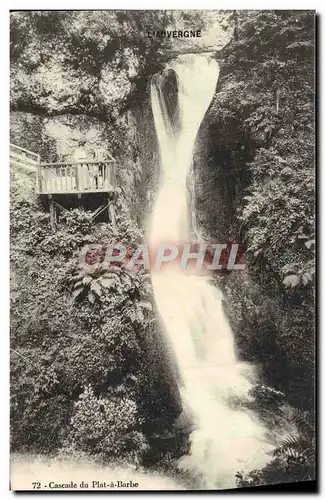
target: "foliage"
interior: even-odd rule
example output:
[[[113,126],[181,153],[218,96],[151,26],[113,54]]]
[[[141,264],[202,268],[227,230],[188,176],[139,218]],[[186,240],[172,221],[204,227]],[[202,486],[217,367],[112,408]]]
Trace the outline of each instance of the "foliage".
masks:
[[[241,354],[246,359],[260,363],[266,382],[285,392],[292,404],[313,411],[314,362],[315,212],[314,87],[314,52],[315,20],[313,11],[237,11],[232,20],[236,25],[237,33],[219,55],[223,59],[217,91],[209,115],[211,134],[219,134],[211,151],[220,179],[225,185],[230,212],[237,215],[229,217],[236,240],[239,232],[245,247],[246,272],[220,281],[220,286],[224,289],[227,306]]]
[[[253,158],[246,165],[250,172],[251,181],[244,205],[239,208],[239,215],[244,225],[248,257],[268,263],[286,288],[302,288],[303,293],[308,294],[313,285],[314,271],[313,261],[314,243],[314,189],[315,183],[314,160],[314,58],[314,15],[312,11],[254,11],[246,13],[239,11],[238,39],[227,46],[224,52],[225,61],[222,68],[221,87],[215,98],[215,104],[222,107],[221,113],[225,112],[224,118],[229,121],[235,116],[240,119],[237,126],[248,138],[254,151]]]
[[[236,26],[234,37],[219,55],[222,60],[219,83],[213,104],[208,114],[210,156],[219,182],[223,184],[226,195],[220,190],[230,214],[231,233],[240,237],[245,247],[246,271],[215,279],[224,292],[225,306],[235,334],[240,357],[257,365],[263,382],[277,390],[300,416],[295,423],[297,433],[287,434],[277,448],[272,462],[262,471],[254,471],[246,477],[238,474],[238,486],[245,486],[304,480],[314,478],[314,426],[310,416],[314,414],[315,366],[314,297],[315,279],[315,172],[314,123],[314,59],[315,17],[313,11],[237,11],[230,20]],[[255,409],[271,425],[266,412],[277,407],[258,390]],[[306,433],[303,422],[309,422],[309,429]],[[301,454],[303,463],[297,460]]]
[[[146,330],[153,320],[147,276],[141,273],[129,275],[116,267],[113,274],[104,270],[89,273],[79,267],[78,252],[87,243],[109,244],[120,237],[113,234],[108,224],[94,224],[89,213],[75,209],[61,215],[57,231],[51,232],[48,214],[36,199],[24,197],[13,178],[11,201],[11,260],[12,264],[11,303],[11,389],[12,407],[11,416],[12,428],[11,433],[13,450],[26,448],[30,451],[47,452],[60,448],[68,442],[71,434],[76,446],[85,449],[86,436],[73,434],[71,418],[75,414],[75,422],[80,421],[82,404],[104,406],[107,415],[111,413],[109,423],[113,425],[125,403],[133,423],[140,388],[137,380],[141,372],[141,346]],[[135,429],[132,425],[122,432],[121,423],[116,422],[115,438],[121,431],[124,450],[139,457],[144,449],[139,420]],[[124,239],[135,245],[133,237],[141,235],[123,209],[121,225]],[[93,447],[94,453],[114,454],[116,439],[107,439]],[[74,293],[82,287],[83,293]],[[82,399],[86,393],[90,398]]]
[[[272,291],[268,293],[266,284],[273,287],[278,285],[267,276],[266,283],[259,284],[251,264],[245,271],[241,271],[226,278],[219,278],[216,283],[223,290],[225,308],[235,335],[238,352],[241,359],[255,364],[265,383],[286,394],[286,400],[292,405],[312,411],[314,407],[313,403],[315,378],[313,328],[313,311],[307,302],[303,305],[294,306],[290,303],[284,306],[280,296]],[[258,396],[262,408],[265,406]]]
[[[290,427],[290,431],[285,436],[280,439],[278,444],[273,453],[272,461],[262,470],[255,470],[245,475],[240,472],[236,475],[238,487],[244,487],[303,481],[315,479],[315,439],[313,422],[310,421],[310,414],[287,406],[282,408],[283,413],[286,417],[287,423]]]
[[[145,452],[147,448],[147,444],[143,435],[139,430],[139,417],[137,413],[136,403],[132,400],[124,397],[106,398],[101,396],[97,397],[91,387],[87,386],[75,404],[74,412],[70,422],[70,434],[68,438],[76,448],[91,454],[94,453],[105,458],[112,458],[119,459],[127,457],[128,461],[136,461],[141,453]]]
[[[151,417],[150,398],[146,392],[153,381],[158,392],[163,387],[155,405],[161,414],[160,400],[166,396],[166,388],[160,380],[157,366],[148,366],[145,337],[153,332],[156,319],[152,310],[150,284],[146,273],[128,273],[118,268],[111,270],[87,270],[79,266],[78,252],[85,244],[98,243],[104,246],[119,240],[131,249],[144,237],[129,215],[142,172],[138,157],[138,148],[128,116],[123,114],[139,91],[146,88],[148,78],[161,67],[157,50],[163,40],[146,37],[146,30],[162,29],[170,22],[171,14],[162,11],[58,12],[12,12],[11,19],[11,98],[12,116],[11,141],[40,153],[43,161],[56,161],[71,154],[79,140],[87,140],[87,148],[103,149],[116,156],[123,168],[117,169],[118,182],[122,187],[117,202],[118,234],[113,235],[110,225],[94,223],[90,213],[74,210],[60,214],[57,232],[51,232],[47,207],[21,189],[26,183],[17,176],[12,180],[11,213],[11,326],[12,369],[11,378],[13,407],[12,414],[12,444],[14,448],[26,447],[35,451],[47,452],[71,442],[70,421],[73,411],[80,416],[77,403],[86,387],[91,387],[96,398],[112,408],[115,395],[137,404],[145,418],[132,433],[139,431]],[[43,436],[36,430],[44,425],[49,429]],[[81,434],[73,443],[77,446],[83,442]],[[58,402],[53,412],[52,401]],[[114,452],[106,449],[106,456]],[[134,435],[140,443],[142,437]],[[33,386],[37,389],[32,397]]]
[[[97,117],[101,119],[116,118],[152,65],[153,57],[162,40],[147,37],[147,30],[162,29],[169,23],[170,15],[163,11],[118,11],[40,11],[16,12],[11,14],[11,98],[12,108],[16,110],[28,110],[45,114],[79,113]],[[155,68],[160,66],[158,61]]]
[[[153,350],[145,349],[143,339],[152,336],[157,321],[152,311],[150,285],[146,273],[133,274],[121,269],[81,269],[77,257],[79,249],[90,243],[108,244],[117,240],[132,247],[144,236],[131,219],[125,200],[130,204],[136,182],[141,183],[137,139],[130,139],[131,127],[121,114],[147,85],[148,78],[160,68],[161,40],[144,36],[146,30],[165,29],[173,15],[161,11],[53,12],[29,12],[11,13],[11,109],[37,114],[37,120],[19,116],[13,140],[53,160],[56,153],[52,138],[44,132],[56,115],[64,131],[80,129],[74,140],[87,136],[90,120],[98,142],[103,142],[113,154],[123,158],[122,185],[127,187],[118,200],[118,234],[114,236],[108,224],[93,224],[91,214],[77,210],[61,214],[58,230],[51,233],[48,212],[32,197],[26,197],[17,178],[12,181],[11,213],[12,309],[11,355],[12,448],[46,452],[64,447],[97,454],[105,458],[117,457],[117,450],[136,463],[148,448],[142,433],[143,429],[157,430],[156,421],[169,423],[179,409],[173,409],[168,398],[170,387],[162,381],[157,366],[164,363]],[[238,11],[225,14],[225,24],[234,23],[234,37],[217,57],[223,60],[216,95],[207,115],[209,132],[207,168],[214,169],[220,197],[225,199],[224,217],[231,233],[240,234],[246,246],[247,271],[216,279],[224,292],[226,305],[241,358],[259,364],[262,379],[299,411],[293,419],[297,432],[282,437],[272,462],[263,471],[253,471],[249,476],[237,475],[240,486],[310,479],[314,473],[314,429],[309,417],[313,411],[314,369],[314,183],[314,14],[309,11]],[[256,397],[260,415],[272,406],[270,397],[260,388]],[[220,227],[220,210],[210,224]],[[183,22],[201,21],[197,12]],[[305,456],[304,464],[294,461]]]

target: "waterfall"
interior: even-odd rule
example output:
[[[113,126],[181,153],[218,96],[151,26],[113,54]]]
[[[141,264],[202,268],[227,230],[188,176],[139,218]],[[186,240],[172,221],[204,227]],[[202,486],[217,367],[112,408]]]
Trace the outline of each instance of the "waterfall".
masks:
[[[254,415],[240,406],[240,402],[248,399],[252,383],[252,368],[237,359],[233,335],[222,308],[222,299],[220,291],[209,283],[208,278],[187,273],[178,267],[169,266],[158,271],[152,270],[152,282],[156,304],[169,342],[174,352],[179,372],[179,386],[184,410],[192,418],[195,429],[190,436],[190,453],[181,459],[180,466],[196,471],[203,481],[204,488],[226,488],[235,486],[235,475],[238,470],[246,472],[265,466],[270,460],[269,452],[272,448],[266,438],[266,430]],[[179,243],[188,240],[189,224],[187,182],[192,163],[195,140],[201,122],[214,95],[219,72],[217,62],[202,55],[185,55],[172,62],[170,66],[177,78],[177,105],[171,106],[162,90],[162,76],[153,78],[151,89],[152,108],[160,152],[161,170],[160,184],[150,224],[149,239],[153,246],[168,242]]]

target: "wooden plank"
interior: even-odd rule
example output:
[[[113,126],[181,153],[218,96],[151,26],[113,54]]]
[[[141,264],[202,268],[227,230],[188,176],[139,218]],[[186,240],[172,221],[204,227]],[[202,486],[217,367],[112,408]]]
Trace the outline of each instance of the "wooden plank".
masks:
[[[76,189],[79,190],[80,181],[79,176],[79,171],[78,166],[75,166],[76,180]]]
[[[82,187],[85,191],[88,190],[89,186],[89,180],[87,164],[88,163],[81,165],[82,179]]]
[[[105,188],[106,185],[107,187],[107,170],[109,167],[107,165],[103,163],[101,169],[102,167],[102,183],[101,188]]]
[[[48,170],[46,171],[47,179],[47,188],[49,193],[51,193],[53,189],[52,186],[53,181],[53,177],[50,170]],[[55,188],[56,190],[56,185]]]
[[[36,166],[39,163],[36,161],[32,160],[25,156],[21,154],[20,154],[10,151],[10,158],[12,158],[16,160],[19,160],[23,163],[31,164]]]
[[[110,186],[110,172],[111,166],[109,165],[105,165],[105,186],[108,187]]]
[[[100,189],[99,188],[99,172],[100,164],[98,164],[93,166],[94,172],[94,182],[96,190]]]
[[[112,180],[112,185],[115,189],[117,183],[116,180],[116,162],[113,162],[115,163],[111,165],[112,175],[111,174]]]
[[[95,186],[94,177],[93,173],[94,171],[93,165],[89,164],[87,166],[87,175],[89,183],[89,190],[93,189],[94,190],[95,190]]]
[[[42,167],[53,167],[62,166],[73,165],[71,166],[78,165],[85,165],[105,163],[110,164],[114,162],[114,160],[110,160],[108,161],[103,162],[95,161],[85,161],[69,162],[65,162],[45,163],[41,163]]]
[[[49,195],[50,194],[54,195],[61,194],[65,194],[70,196],[75,195],[94,194],[94,195],[99,194],[105,194],[114,193],[115,191],[111,186],[110,187],[101,189],[98,189],[94,190],[90,189],[86,191],[85,190],[81,190],[77,191],[73,189],[69,189],[68,191],[63,193],[60,191],[55,190],[51,189],[50,190],[46,192],[42,192],[41,194],[45,194]]]
[[[39,160],[40,155],[29,150],[21,147],[14,144],[10,143],[10,148],[14,148],[17,149],[21,151],[23,151],[31,155],[36,157],[36,162],[38,158]]]
[[[37,155],[38,154],[32,151],[22,147],[14,144],[12,143],[10,143],[10,148],[19,149],[17,150],[23,151],[29,153],[33,155]]]
[[[89,164],[88,164],[86,168],[88,184],[89,190],[93,189],[93,190],[95,189],[94,180],[93,171],[94,173],[93,165]]]
[[[44,170],[46,181],[46,193],[50,193],[51,192],[50,187],[50,179],[49,172],[48,170]]]
[[[36,182],[37,188],[37,193],[41,193],[42,192],[41,175],[41,171],[40,166],[38,163],[37,170],[37,178]]]
[[[105,166],[104,164],[100,164],[98,167],[98,189],[102,189],[104,186],[104,177],[105,171],[104,173]]]
[[[10,152],[10,158],[15,160],[20,161],[23,163],[29,164],[35,166],[39,163],[38,162],[33,160],[33,159],[28,158],[28,157],[21,154],[15,154],[17,153]]]
[[[13,166],[24,169],[27,172],[32,174],[36,174],[36,168],[31,166],[30,165],[19,162],[13,160],[9,163]]]

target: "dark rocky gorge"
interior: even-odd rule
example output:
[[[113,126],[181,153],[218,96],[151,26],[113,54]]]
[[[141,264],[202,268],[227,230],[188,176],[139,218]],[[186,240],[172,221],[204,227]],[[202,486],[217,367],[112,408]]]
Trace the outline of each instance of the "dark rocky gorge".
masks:
[[[77,280],[80,271],[75,265],[76,250],[86,243],[119,241],[141,242],[146,238],[147,222],[155,204],[161,168],[150,98],[151,84],[158,88],[175,133],[179,134],[178,79],[165,55],[177,56],[178,46],[161,47],[174,41],[142,40],[127,14],[107,12],[106,26],[111,26],[106,47],[102,40],[105,34],[100,15],[88,19],[86,13],[32,13],[13,13],[12,28],[11,133],[10,142],[40,154],[42,162],[65,161],[82,141],[89,156],[95,151],[110,152],[117,161],[117,212],[118,234],[114,236],[107,222],[92,223],[86,212],[72,211],[70,216],[62,216],[58,232],[51,234],[48,212],[35,196],[30,182],[27,197],[20,187],[26,185],[24,172],[12,172],[11,264],[15,277],[12,283],[12,348],[38,361],[34,369],[12,357],[12,450],[46,454],[73,449],[109,462],[118,459],[164,470],[193,487],[196,480],[177,470],[176,459],[188,452],[191,418],[183,412],[178,387],[178,372],[172,349],[166,342],[154,303],[149,277],[140,275],[132,283],[121,277],[91,303],[87,298],[90,289],[75,299],[71,276]],[[246,270],[214,274],[210,280],[223,292],[223,305],[233,331],[238,357],[256,367],[255,399],[250,407],[266,425],[282,427],[284,419],[297,426],[299,438],[292,437],[292,446],[310,457],[303,472],[298,465],[286,476],[287,448],[279,449],[271,464],[252,478],[238,477],[239,486],[314,479],[314,266],[314,236],[313,67],[310,55],[313,47],[313,15],[309,12],[254,11],[223,19],[228,38],[208,56],[219,60],[220,74],[214,96],[196,136],[191,178],[196,224],[206,241],[224,243],[231,241],[244,245]],[[152,29],[161,29],[162,12],[138,14],[140,22]],[[103,431],[99,437],[89,431],[97,418]],[[122,431],[119,414],[124,414],[128,432]],[[276,49],[267,40],[277,38]],[[232,36],[237,25],[239,39]],[[81,26],[92,26],[88,34]],[[34,393],[30,404],[29,388]]]

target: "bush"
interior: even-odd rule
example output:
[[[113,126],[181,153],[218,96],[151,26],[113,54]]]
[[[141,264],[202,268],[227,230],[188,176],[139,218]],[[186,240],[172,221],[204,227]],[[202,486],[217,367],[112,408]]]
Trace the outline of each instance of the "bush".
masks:
[[[60,219],[57,231],[52,232],[48,214],[33,195],[27,198],[21,194],[17,180],[13,178],[11,204],[12,213],[11,242],[12,279],[11,284],[11,393],[12,402],[11,419],[11,436],[13,449],[49,453],[59,449],[71,439],[77,448],[108,457],[116,455],[118,446],[123,454],[140,458],[144,445],[137,414],[137,402],[141,399],[138,378],[143,369],[141,359],[146,330],[154,319],[150,299],[150,288],[146,275],[139,273],[132,275],[117,267],[112,275],[107,270],[87,271],[80,268],[77,257],[79,249],[85,244],[94,242],[105,245],[122,238],[132,246],[141,234],[130,218],[125,207],[119,211],[121,215],[120,234],[113,235],[109,224],[94,224],[89,213],[76,209],[64,214]],[[93,428],[95,424],[103,428],[96,442]]]
[[[96,396],[92,388],[88,385],[75,404],[74,409],[70,423],[70,430],[68,440],[77,448],[85,452],[97,454],[107,459],[121,459],[125,458],[129,461],[138,463],[142,453],[146,451],[147,447],[145,438],[141,432],[139,432],[140,420],[137,411],[136,403],[132,399],[115,397]]]

